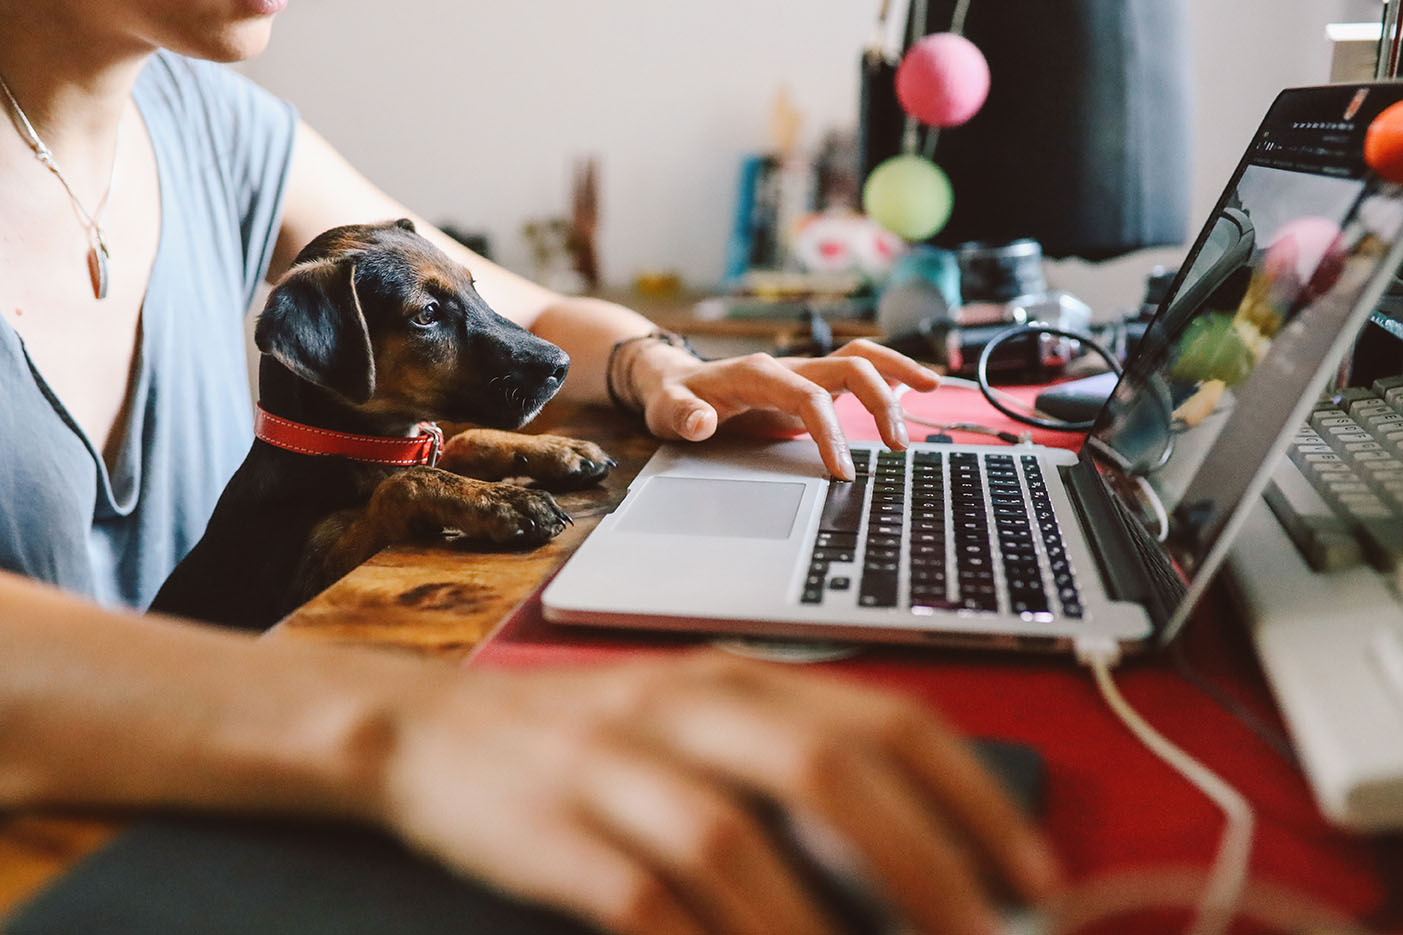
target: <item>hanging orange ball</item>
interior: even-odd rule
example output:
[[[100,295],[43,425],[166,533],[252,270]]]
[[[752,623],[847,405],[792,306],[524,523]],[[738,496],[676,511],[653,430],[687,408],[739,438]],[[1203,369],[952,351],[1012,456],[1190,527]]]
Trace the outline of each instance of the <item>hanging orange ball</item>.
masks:
[[[1403,183],[1403,100],[1389,106],[1373,119],[1366,131],[1364,142],[1364,159],[1369,168],[1386,180],[1397,183]]]

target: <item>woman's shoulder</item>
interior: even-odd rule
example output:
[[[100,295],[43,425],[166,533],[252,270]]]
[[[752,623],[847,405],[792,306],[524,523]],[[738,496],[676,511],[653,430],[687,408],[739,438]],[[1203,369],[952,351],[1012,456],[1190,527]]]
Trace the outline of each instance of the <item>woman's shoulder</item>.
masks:
[[[132,92],[153,146],[162,183],[164,220],[177,222],[173,229],[191,232],[186,238],[161,238],[162,277],[175,277],[183,267],[206,268],[173,260],[181,254],[207,257],[214,252],[228,279],[207,287],[232,297],[241,316],[254,296],[278,233],[282,202],[296,137],[297,117],[293,107],[227,66],[161,51],[148,60]]]

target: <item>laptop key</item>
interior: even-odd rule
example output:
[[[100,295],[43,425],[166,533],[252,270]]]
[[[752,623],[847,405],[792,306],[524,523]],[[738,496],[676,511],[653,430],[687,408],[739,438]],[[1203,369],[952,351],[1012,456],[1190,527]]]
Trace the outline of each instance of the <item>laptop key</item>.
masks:
[[[1046,613],[1049,609],[1048,604],[1045,598],[1039,598],[1019,599],[1015,598],[1011,603],[1011,608],[1013,612],[1022,614],[1027,613]]]
[[[1079,593],[1046,487],[1041,480],[1040,471],[1036,485],[1032,481],[1033,471],[1036,467],[1036,459],[1031,459],[1034,467],[1029,468],[1030,456],[1025,456],[1025,469],[1030,477],[1029,491],[1048,563],[1062,615],[1071,618],[1083,618],[1084,612]]]
[[[865,571],[860,582],[859,605],[869,607],[895,607],[897,602],[898,578],[896,572],[877,572]]]
[[[815,547],[822,548],[852,549],[856,547],[858,541],[857,532],[845,533],[820,531],[815,540]]]
[[[850,482],[831,480],[819,525],[820,532],[857,533],[861,524],[862,512],[867,486],[866,481],[860,478]]]

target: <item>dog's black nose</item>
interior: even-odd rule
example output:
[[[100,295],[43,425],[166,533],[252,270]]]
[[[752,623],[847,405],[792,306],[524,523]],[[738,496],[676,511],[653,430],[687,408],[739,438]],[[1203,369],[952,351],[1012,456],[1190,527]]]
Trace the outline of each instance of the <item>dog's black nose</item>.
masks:
[[[554,353],[542,355],[538,358],[520,365],[525,380],[553,392],[559,389],[567,374],[570,362],[568,356],[557,349],[552,349]]]

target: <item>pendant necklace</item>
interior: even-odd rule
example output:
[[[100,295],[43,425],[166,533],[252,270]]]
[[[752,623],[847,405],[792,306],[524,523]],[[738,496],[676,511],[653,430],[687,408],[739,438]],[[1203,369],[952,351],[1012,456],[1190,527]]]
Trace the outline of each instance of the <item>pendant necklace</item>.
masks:
[[[116,144],[107,186],[95,212],[90,213],[84,208],[53,158],[52,153],[39,137],[5,81],[0,76],[0,90],[3,90],[13,114],[37,160],[57,178],[64,188],[88,235],[89,243],[87,262],[94,295],[99,300],[106,298],[108,290],[108,264],[109,254],[101,224],[101,219],[106,209],[111,191],[120,149],[122,122],[118,123]]]

